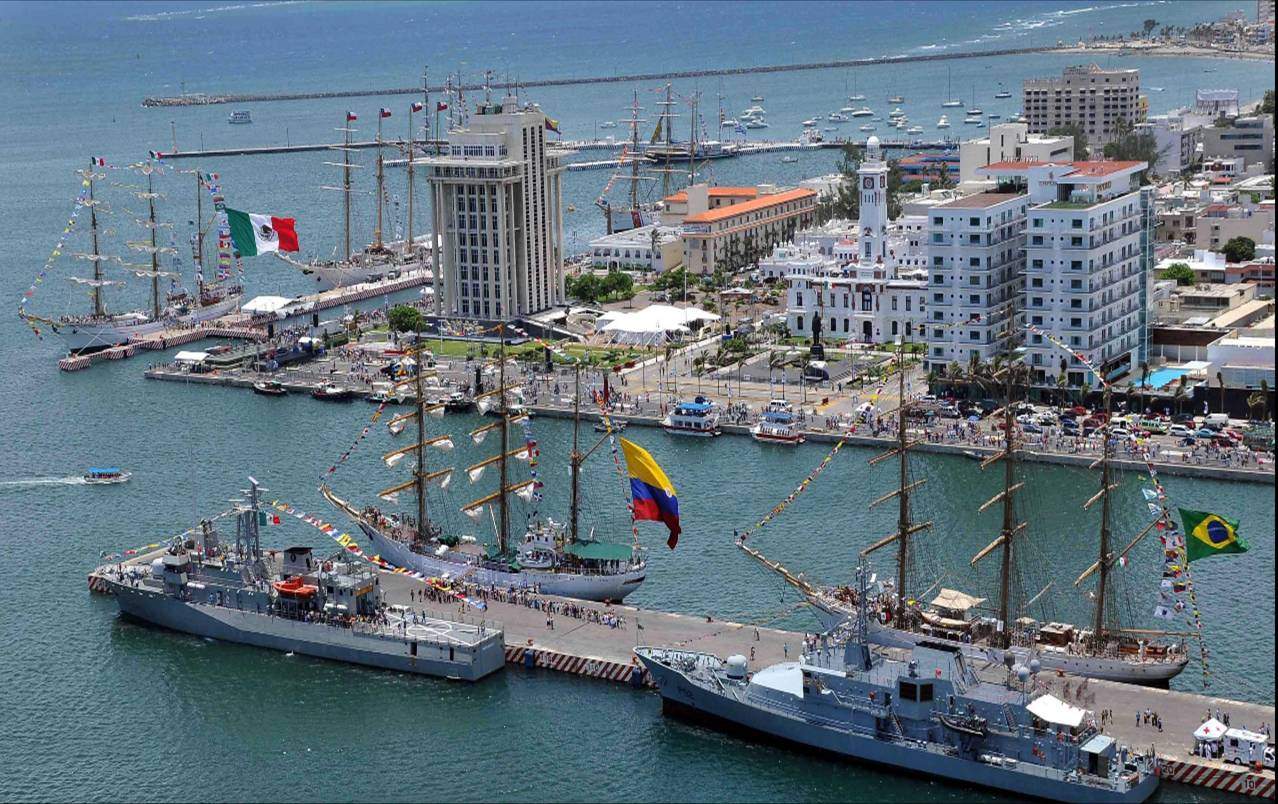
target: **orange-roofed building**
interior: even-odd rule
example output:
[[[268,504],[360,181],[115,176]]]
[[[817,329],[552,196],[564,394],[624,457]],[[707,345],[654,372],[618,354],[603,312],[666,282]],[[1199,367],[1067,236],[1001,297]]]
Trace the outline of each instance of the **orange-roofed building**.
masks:
[[[735,270],[770,252],[773,246],[791,239],[797,229],[810,225],[814,221],[817,193],[809,189],[781,189],[765,185],[760,187],[710,187],[699,183],[664,199],[661,221],[666,225],[680,225],[684,247],[684,266],[690,273],[709,274],[721,266]]]

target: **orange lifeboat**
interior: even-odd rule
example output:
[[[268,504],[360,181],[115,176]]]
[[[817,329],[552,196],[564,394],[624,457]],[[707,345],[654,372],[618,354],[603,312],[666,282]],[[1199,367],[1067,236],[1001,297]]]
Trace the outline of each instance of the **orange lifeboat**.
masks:
[[[318,587],[314,585],[304,584],[300,576],[294,576],[284,580],[272,582],[272,586],[280,596],[294,598],[308,598],[318,592]]]

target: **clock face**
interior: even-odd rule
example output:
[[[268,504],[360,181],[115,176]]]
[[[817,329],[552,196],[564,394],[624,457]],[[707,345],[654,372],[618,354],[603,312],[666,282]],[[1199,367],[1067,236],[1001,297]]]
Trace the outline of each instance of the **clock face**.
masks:
[[[866,189],[873,189],[874,185],[873,177],[866,177],[863,181],[863,187]]]

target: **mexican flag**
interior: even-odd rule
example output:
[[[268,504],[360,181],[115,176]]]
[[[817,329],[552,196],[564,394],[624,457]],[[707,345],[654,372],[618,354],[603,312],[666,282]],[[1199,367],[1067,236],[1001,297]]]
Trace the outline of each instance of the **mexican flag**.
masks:
[[[299,251],[299,247],[294,218],[283,218],[260,214],[248,213],[227,208],[226,212],[233,242],[236,249],[242,256],[255,256],[263,253],[280,251],[295,252]]]

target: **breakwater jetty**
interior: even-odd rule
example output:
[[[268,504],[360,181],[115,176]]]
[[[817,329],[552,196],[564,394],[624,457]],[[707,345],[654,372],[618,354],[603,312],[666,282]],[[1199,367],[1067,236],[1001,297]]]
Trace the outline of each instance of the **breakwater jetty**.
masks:
[[[378,141],[357,141],[348,144],[340,143],[296,144],[257,146],[238,146],[190,150],[160,151],[154,152],[157,159],[169,161],[177,159],[280,154],[347,149],[367,149],[379,147]],[[412,144],[417,147],[431,148],[446,144],[443,140],[416,139]],[[386,139],[379,143],[381,147],[406,149],[406,142],[402,138],[397,140]]]
[[[902,55],[728,68],[702,69],[603,76],[549,78],[517,81],[518,88],[571,86],[593,84],[634,82],[850,68],[867,66],[1061,52],[1072,52],[1069,48],[1061,46],[1040,46],[948,53]],[[392,95],[415,95],[423,92],[423,86],[409,87],[274,93],[190,93],[177,96],[147,96],[142,102],[143,107],[174,107],[256,102],[266,102]],[[516,82],[496,82],[489,85],[491,89],[516,88]],[[481,83],[468,83],[461,86],[462,90],[478,91],[484,88]],[[439,85],[428,87],[430,92],[442,92],[446,87]]]
[[[732,654],[751,655],[754,669],[780,662],[801,650],[804,633],[683,613],[664,612],[614,604],[601,604],[527,593],[496,592],[487,596],[485,618],[500,623],[505,637],[505,657],[511,672],[560,672],[639,687],[651,686],[644,670],[636,661],[632,650],[637,644],[667,646],[715,654],[723,659]],[[1187,784],[1261,798],[1274,797],[1274,771],[1250,769],[1191,754],[1192,735],[1206,712],[1227,712],[1234,723],[1257,727],[1274,723],[1275,707],[1188,693],[1103,681],[1043,673],[1036,682],[1042,689],[1092,710],[1111,709],[1115,716],[1104,732],[1136,748],[1152,747],[1161,756],[1163,782]],[[405,575],[386,572],[380,577],[385,602],[437,617],[456,617],[456,604],[436,602],[413,594],[423,583]],[[110,593],[104,579],[117,564],[95,568],[87,577],[90,592]],[[144,567],[164,553],[164,548],[136,552],[122,563]],[[1007,672],[999,663],[989,663],[975,670],[990,681],[1003,681]],[[1140,720],[1145,709],[1159,714],[1162,730]]]

